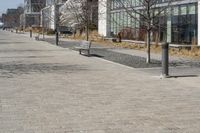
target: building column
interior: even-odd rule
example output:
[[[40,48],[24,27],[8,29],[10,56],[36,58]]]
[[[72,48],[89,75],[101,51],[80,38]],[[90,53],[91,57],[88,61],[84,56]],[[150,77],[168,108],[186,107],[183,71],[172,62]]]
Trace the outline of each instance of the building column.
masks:
[[[197,6],[198,10],[197,8],[198,21],[198,25],[196,26],[198,26],[198,30],[196,34],[198,34],[197,41],[198,46],[200,46],[200,1],[198,0],[198,8]]]
[[[108,0],[107,7],[107,22],[106,20],[107,24],[107,35],[105,36],[110,37],[111,35],[111,1],[113,0]]]
[[[168,15],[167,18],[167,32],[166,39],[167,37],[166,41],[169,43],[171,43],[172,33],[172,21],[171,23],[172,19],[171,21],[171,15]]]
[[[23,29],[27,28],[26,27],[27,21],[27,16],[28,15],[24,14],[24,22]]]
[[[101,0],[100,2],[99,0],[98,17],[99,18],[98,25],[98,31],[99,35],[106,37],[109,37],[110,35],[110,0]]]

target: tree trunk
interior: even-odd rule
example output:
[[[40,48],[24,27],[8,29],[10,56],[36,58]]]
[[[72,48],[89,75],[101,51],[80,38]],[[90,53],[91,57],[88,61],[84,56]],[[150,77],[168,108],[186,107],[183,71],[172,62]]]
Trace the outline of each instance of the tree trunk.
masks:
[[[87,18],[86,23],[86,39],[88,42],[89,38],[89,10],[88,12],[89,9],[88,0],[86,0],[86,4],[87,8],[86,6],[87,9],[86,14],[87,12],[86,16],[87,14],[86,18],[87,16],[86,20]]]
[[[43,40],[45,37],[44,28],[44,24],[42,28]]]
[[[58,47],[59,43],[59,16],[60,18],[59,13],[59,8],[57,2],[56,0],[54,4],[55,10],[54,8],[55,12],[54,15],[55,13],[55,25],[56,37],[55,35],[56,39],[56,44]]]
[[[87,21],[86,32],[86,40],[89,41],[89,25]]]
[[[59,43],[59,33],[57,29],[56,31],[56,44],[58,47]]]
[[[147,43],[146,41],[147,45],[147,49],[146,47],[147,54],[146,63],[150,63],[150,39],[151,41],[150,37],[151,35],[150,36],[151,33],[148,29],[147,34],[147,41],[146,39]]]

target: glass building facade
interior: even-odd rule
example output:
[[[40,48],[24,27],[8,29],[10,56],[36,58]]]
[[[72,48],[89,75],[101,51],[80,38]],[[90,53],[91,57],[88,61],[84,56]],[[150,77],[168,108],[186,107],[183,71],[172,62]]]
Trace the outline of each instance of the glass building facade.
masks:
[[[20,17],[20,25],[24,27],[36,26],[40,26],[40,13],[41,9],[45,7],[46,1],[47,0],[24,0],[24,15],[23,13]]]
[[[191,44],[193,38],[197,38],[198,30],[197,31],[198,19],[198,6],[197,8],[198,4],[197,2],[191,2],[187,0],[179,0],[178,2],[176,1],[171,3],[161,15],[153,20],[154,21],[158,21],[158,24],[154,27],[157,27],[153,30],[152,31],[152,35],[153,41],[155,41],[156,37],[158,41],[162,41],[166,40],[171,43],[182,44]],[[139,12],[142,12],[141,4],[140,0],[111,0],[110,7],[109,16],[110,14],[110,27],[109,25],[110,36],[117,36],[118,32],[123,33],[123,38],[126,39],[135,40],[139,40],[143,41],[145,38],[145,31],[143,27],[143,22],[141,17],[138,13],[134,12],[130,12],[132,7],[137,8]],[[158,0],[158,5],[163,6],[162,4],[166,4],[167,6],[167,0]],[[155,12],[160,9],[159,6],[155,10]]]

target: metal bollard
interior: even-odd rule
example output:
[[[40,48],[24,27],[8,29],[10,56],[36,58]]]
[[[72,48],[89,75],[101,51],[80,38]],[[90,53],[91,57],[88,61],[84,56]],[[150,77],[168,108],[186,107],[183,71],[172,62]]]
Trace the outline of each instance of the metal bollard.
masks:
[[[165,78],[169,77],[169,44],[167,43],[163,43],[162,46],[162,77]]]
[[[57,47],[59,43],[59,34],[60,33],[56,32],[56,43]]]
[[[32,38],[32,30],[30,30],[30,38]]]

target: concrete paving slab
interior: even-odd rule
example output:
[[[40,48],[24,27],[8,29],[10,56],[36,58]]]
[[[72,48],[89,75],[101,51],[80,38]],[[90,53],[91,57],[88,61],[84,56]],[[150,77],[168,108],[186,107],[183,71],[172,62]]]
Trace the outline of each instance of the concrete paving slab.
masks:
[[[200,129],[200,92],[199,85],[200,77],[177,78],[163,79],[156,78],[154,74],[140,71],[140,70],[110,62],[99,58],[93,57],[89,58],[84,56],[80,56],[77,52],[69,49],[65,49],[48,44],[47,42],[35,41],[24,36],[17,35],[13,33],[4,32],[0,31],[0,133],[136,133],[199,133]]]

